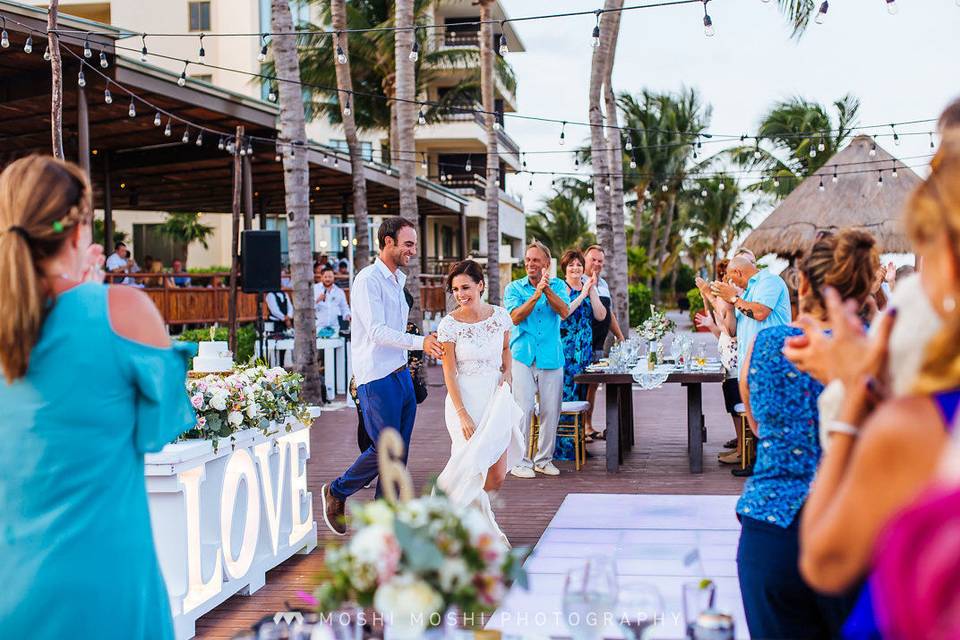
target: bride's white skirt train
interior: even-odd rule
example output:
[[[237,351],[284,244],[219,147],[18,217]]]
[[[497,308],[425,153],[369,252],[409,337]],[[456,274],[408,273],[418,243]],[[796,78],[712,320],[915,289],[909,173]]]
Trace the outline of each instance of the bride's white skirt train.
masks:
[[[452,503],[460,507],[474,506],[486,517],[494,530],[499,533],[505,543],[509,543],[497,524],[488,495],[484,489],[487,471],[507,452],[506,469],[510,469],[522,460],[525,444],[521,433],[522,410],[514,400],[509,384],[499,384],[500,374],[495,375],[461,376],[459,382],[464,406],[476,425],[476,431],[469,440],[464,438],[457,414],[448,395],[445,406],[446,425],[451,438],[451,457],[437,480],[437,486],[448,496]]]

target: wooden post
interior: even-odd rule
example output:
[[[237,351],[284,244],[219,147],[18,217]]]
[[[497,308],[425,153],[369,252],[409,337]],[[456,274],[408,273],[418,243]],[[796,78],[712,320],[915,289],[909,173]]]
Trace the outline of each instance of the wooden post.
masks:
[[[63,99],[62,80],[62,61],[59,46],[59,40],[56,34],[59,0],[51,0],[48,10],[48,44],[51,68],[51,135],[53,156],[58,159],[64,160],[62,132],[62,103]]]
[[[105,152],[103,155],[103,183],[104,205],[104,252],[109,255],[113,246],[113,237],[114,229],[112,205],[111,180],[110,159],[111,153]]]
[[[89,179],[91,175],[90,154],[89,127],[89,118],[87,98],[85,88],[79,86],[77,90],[78,95],[77,110],[78,146],[78,163],[85,172]]]
[[[238,254],[239,231],[240,225],[240,208],[242,177],[242,172],[240,151],[243,147],[244,126],[238,126],[236,130],[235,146],[233,157],[233,186],[232,209],[231,256],[231,261],[229,303],[228,311],[229,315],[229,332],[228,342],[229,348],[235,355],[237,352],[237,303],[238,269],[239,265]]]
[[[253,230],[253,198],[252,175],[252,161],[249,155],[242,157],[243,185],[243,226],[244,230]]]

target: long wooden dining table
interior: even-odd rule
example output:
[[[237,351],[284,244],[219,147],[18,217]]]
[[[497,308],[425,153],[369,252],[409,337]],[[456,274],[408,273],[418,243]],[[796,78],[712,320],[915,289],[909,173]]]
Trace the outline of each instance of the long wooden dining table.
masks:
[[[635,442],[633,411],[633,376],[629,373],[610,373],[600,370],[581,373],[573,379],[578,384],[606,384],[605,403],[606,427],[606,465],[608,474],[617,472],[626,452],[631,451]],[[726,373],[721,369],[695,371],[675,371],[670,373],[664,384],[679,384],[687,389],[687,448],[690,473],[698,474],[703,472],[703,444],[707,438],[702,406],[702,384],[721,383],[726,379]]]

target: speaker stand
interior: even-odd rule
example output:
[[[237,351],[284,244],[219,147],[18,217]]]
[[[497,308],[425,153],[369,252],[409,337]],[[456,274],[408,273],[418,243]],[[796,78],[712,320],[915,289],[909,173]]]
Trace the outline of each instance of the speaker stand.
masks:
[[[264,299],[264,295],[261,291],[256,294],[257,300],[257,305],[256,328],[257,334],[256,338],[260,347],[259,350],[260,356],[269,367],[269,357],[266,351],[266,347],[264,327],[264,321],[262,315],[262,308]]]

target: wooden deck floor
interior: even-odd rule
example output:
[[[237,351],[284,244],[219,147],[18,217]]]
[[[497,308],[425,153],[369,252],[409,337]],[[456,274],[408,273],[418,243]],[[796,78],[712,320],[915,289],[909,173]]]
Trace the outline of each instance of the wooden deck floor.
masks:
[[[692,475],[687,472],[686,443],[685,390],[672,384],[653,391],[635,392],[636,445],[618,474],[605,473],[602,441],[588,446],[597,453],[578,474],[571,463],[559,463],[560,477],[523,480],[509,477],[494,506],[499,523],[514,546],[535,545],[567,493],[740,494],[743,481],[730,475],[728,468],[718,464],[715,457],[723,442],[733,437],[732,423],[724,408],[719,385],[704,385],[704,406],[709,441],[704,445],[704,474]],[[323,413],[312,428],[308,483],[314,499],[314,513],[321,534],[318,549],[312,554],[295,557],[267,574],[267,585],[251,596],[235,596],[197,622],[197,638],[228,639],[236,632],[246,628],[265,615],[286,609],[285,602],[298,603],[297,591],[311,590],[322,567],[324,545],[334,537],[327,533],[320,514],[319,488],[343,471],[356,458],[356,412],[352,409]],[[431,385],[429,398],[419,409],[411,447],[409,466],[418,490],[443,468],[449,453],[449,440],[443,420],[444,388]],[[603,399],[601,390],[595,415],[596,425],[603,425]],[[373,489],[359,492],[354,499],[372,499]],[[440,369],[430,370],[431,382],[441,381]]]

